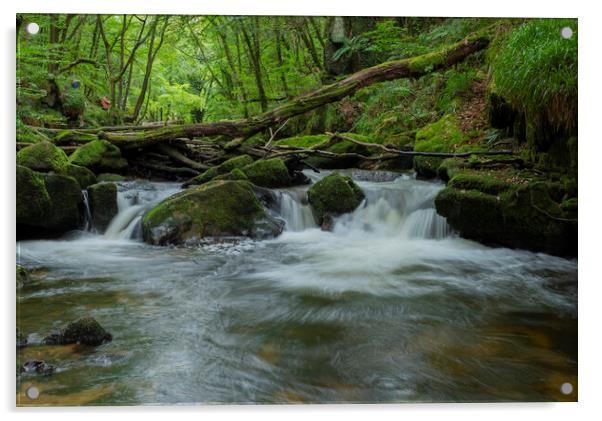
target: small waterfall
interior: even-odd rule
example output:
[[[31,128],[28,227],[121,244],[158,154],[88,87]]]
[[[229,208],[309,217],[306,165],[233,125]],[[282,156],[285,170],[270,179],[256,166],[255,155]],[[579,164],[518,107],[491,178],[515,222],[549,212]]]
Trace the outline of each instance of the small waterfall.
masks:
[[[92,228],[92,217],[89,199],[88,193],[89,192],[85,189],[82,190],[82,195],[84,207],[84,231],[90,231]]]
[[[132,182],[128,182],[118,184],[118,214],[113,218],[103,236],[108,239],[142,239],[142,217],[146,211],[162,200],[178,192],[180,189],[179,185],[170,183]]]
[[[317,226],[311,209],[307,201],[307,189],[290,189],[281,192],[280,199],[280,216],[285,222],[285,229],[289,231],[302,231],[309,228],[313,228]]]
[[[333,234],[346,235],[353,233],[386,237],[398,237],[405,240],[420,239],[440,239],[448,237],[452,232],[445,219],[436,213],[434,199],[443,186],[441,184],[416,180],[406,175],[395,178],[381,175],[378,181],[360,181],[372,179],[373,173],[352,173],[356,181],[367,197],[354,212],[336,218]],[[288,231],[301,231],[309,227],[316,227],[310,207],[306,202],[307,188],[300,190],[286,190],[282,192],[281,205],[281,216],[286,222]],[[318,175],[313,174],[312,181],[316,181],[327,173]]]

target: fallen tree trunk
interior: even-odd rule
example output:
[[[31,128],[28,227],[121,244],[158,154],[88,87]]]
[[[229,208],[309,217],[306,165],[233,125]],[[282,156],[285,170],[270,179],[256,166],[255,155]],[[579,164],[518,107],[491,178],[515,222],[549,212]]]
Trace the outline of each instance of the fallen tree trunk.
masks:
[[[403,156],[413,156],[454,158],[463,157],[469,157],[472,155],[492,156],[497,155],[511,155],[514,153],[512,150],[476,151],[457,153],[428,152],[416,151],[406,151],[388,147],[384,145],[359,141],[347,136],[340,135],[335,133],[325,133],[333,138],[338,138],[342,140],[347,140],[359,145],[371,148],[375,148],[392,154]]]
[[[183,137],[189,138],[211,136],[225,136],[235,140],[229,142],[226,149],[236,149],[249,137],[276,124],[281,123],[292,117],[302,114],[327,104],[338,101],[345,97],[353,94],[360,89],[376,83],[404,78],[417,78],[437,70],[449,67],[461,61],[470,55],[487,47],[490,40],[491,27],[468,36],[464,39],[434,52],[411,58],[386,62],[357,72],[339,81],[298,97],[278,107],[247,119],[218,121],[216,122],[184,125],[174,125],[148,129],[137,128],[125,131],[116,131],[99,129],[92,134],[109,141],[124,150],[136,149]]]

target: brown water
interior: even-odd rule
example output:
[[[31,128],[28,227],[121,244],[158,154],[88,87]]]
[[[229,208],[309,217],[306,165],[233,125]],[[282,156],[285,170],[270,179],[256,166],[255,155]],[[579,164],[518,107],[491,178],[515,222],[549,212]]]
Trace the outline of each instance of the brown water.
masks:
[[[282,214],[289,229],[277,239],[266,241],[233,241],[186,248],[151,247],[139,241],[80,232],[59,240],[18,242],[18,260],[27,267],[37,268],[36,281],[18,292],[18,326],[32,344],[19,352],[20,360],[41,359],[58,366],[53,376],[21,375],[16,390],[20,405],[111,405],[201,403],[260,403],[520,401],[577,400],[577,262],[543,254],[484,246],[456,237],[433,209],[433,198],[442,185],[418,181],[406,176],[394,180],[358,182],[367,194],[367,203],[354,213],[338,220],[334,232],[323,232],[314,227],[298,188],[281,192]],[[43,336],[82,316],[93,316],[114,336],[114,341],[97,348],[38,345]],[[120,199],[144,190],[148,201],[160,197],[170,185],[121,185]],[[42,392],[36,401],[25,398],[24,391],[33,384]],[[559,388],[567,381],[573,385],[573,393],[564,396]],[[134,225],[121,230],[135,236]],[[140,206],[140,201],[120,206]]]

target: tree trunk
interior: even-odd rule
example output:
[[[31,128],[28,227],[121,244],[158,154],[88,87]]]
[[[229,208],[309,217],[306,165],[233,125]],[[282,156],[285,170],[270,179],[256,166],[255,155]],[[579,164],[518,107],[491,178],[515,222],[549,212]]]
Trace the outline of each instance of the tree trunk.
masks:
[[[357,72],[337,82],[296,98],[271,110],[246,119],[220,121],[208,123],[168,126],[135,132],[119,132],[99,131],[98,137],[108,140],[123,149],[134,149],[181,137],[189,138],[207,136],[226,136],[237,140],[228,145],[231,149],[239,146],[247,138],[273,125],[283,122],[287,119],[336,101],[353,94],[360,89],[376,83],[403,78],[417,78],[429,73],[452,66],[473,53],[486,48],[490,40],[489,30],[487,29],[470,35],[463,40],[434,52],[411,58],[386,62]]]

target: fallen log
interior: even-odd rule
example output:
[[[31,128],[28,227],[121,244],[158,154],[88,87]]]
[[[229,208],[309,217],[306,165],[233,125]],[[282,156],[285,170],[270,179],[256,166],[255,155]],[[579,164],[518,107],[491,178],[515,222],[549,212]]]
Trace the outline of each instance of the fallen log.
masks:
[[[434,52],[410,58],[386,62],[360,71],[332,84],[324,86],[310,93],[298,97],[273,109],[247,119],[231,120],[195,124],[163,126],[157,128],[121,131],[107,130],[100,129],[92,134],[109,141],[124,150],[136,149],[179,138],[189,138],[211,136],[225,136],[234,140],[228,143],[226,149],[236,149],[249,137],[276,124],[281,123],[292,117],[302,114],[329,103],[335,102],[355,93],[360,89],[376,83],[404,78],[418,78],[435,71],[449,67],[463,60],[470,55],[487,47],[495,25],[470,35],[458,42],[442,48]]]
[[[162,145],[158,145],[158,151],[168,156],[175,162],[186,166],[196,170],[206,170],[210,168],[209,166],[195,161],[189,158],[174,148],[164,144],[160,144]]]
[[[473,155],[491,156],[496,155],[512,155],[515,153],[511,150],[481,151],[476,151],[457,153],[430,152],[414,151],[406,151],[393,148],[378,144],[359,141],[348,136],[345,136],[334,133],[325,133],[333,138],[339,138],[343,140],[347,140],[359,145],[382,150],[386,152],[402,156],[412,156],[435,157],[443,157],[447,158],[456,157],[469,157]]]

